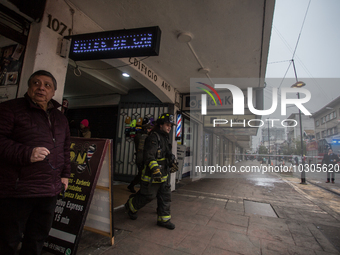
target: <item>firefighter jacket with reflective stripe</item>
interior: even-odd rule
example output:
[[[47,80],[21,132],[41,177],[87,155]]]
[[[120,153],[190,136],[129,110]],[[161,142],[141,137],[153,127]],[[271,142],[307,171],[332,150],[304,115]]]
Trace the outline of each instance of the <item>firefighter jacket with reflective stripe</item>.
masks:
[[[144,168],[142,174],[142,180],[148,182],[152,181],[154,183],[158,183],[152,179],[152,173],[158,168],[160,169],[162,176],[161,182],[166,182],[169,173],[168,160],[168,156],[172,154],[171,148],[171,144],[169,142],[169,134],[156,128],[146,139],[144,149]]]

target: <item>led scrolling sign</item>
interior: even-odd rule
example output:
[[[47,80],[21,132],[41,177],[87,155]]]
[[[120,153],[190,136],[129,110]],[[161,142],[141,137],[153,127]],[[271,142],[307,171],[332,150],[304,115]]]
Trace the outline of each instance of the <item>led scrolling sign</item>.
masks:
[[[133,29],[129,29],[117,30],[94,33],[76,35],[64,37],[68,39],[72,39],[69,57],[70,58],[75,61],[89,60],[132,57],[149,56],[158,56],[160,46],[161,30],[157,25],[153,27],[149,27]]]

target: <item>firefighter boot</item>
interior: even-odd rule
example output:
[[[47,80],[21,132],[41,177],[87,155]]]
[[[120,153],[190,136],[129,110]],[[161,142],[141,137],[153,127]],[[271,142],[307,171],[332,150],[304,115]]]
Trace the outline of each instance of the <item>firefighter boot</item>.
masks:
[[[132,184],[128,185],[127,187],[131,193],[136,193],[135,188],[134,190],[134,186],[132,186]]]
[[[128,203],[126,203],[125,206],[126,213],[127,213],[130,218],[130,219],[135,220],[138,218],[137,213],[133,213],[130,209]]]
[[[175,229],[175,224],[174,224],[169,220],[165,222],[161,221],[157,221],[157,225],[163,227],[167,228],[172,230]]]

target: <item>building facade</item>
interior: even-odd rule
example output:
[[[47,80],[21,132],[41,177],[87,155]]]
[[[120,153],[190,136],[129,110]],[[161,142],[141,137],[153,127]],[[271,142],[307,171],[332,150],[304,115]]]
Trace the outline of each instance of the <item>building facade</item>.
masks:
[[[202,4],[198,4],[194,1],[186,1],[181,5],[173,5],[165,0],[163,5],[154,0],[149,1],[150,6],[157,6],[157,10],[145,8],[145,4],[136,0],[133,4],[123,1],[112,1],[109,6],[104,6],[88,0],[54,0],[22,1],[0,0],[0,12],[8,18],[1,19],[0,40],[2,56],[0,100],[4,101],[23,96],[27,90],[27,80],[34,71],[44,69],[51,72],[59,84],[54,98],[62,104],[64,98],[68,100],[67,118],[75,123],[84,118],[89,119],[94,137],[112,139],[114,146],[114,175],[117,180],[127,181],[133,178],[136,172],[133,137],[125,135],[126,118],[129,117],[133,120],[146,117],[155,119],[164,112],[169,112],[177,118],[181,113],[181,133],[178,137],[175,128],[171,134],[172,152],[177,155],[177,145],[185,146],[185,155],[182,172],[172,175],[172,188],[176,180],[190,172],[190,176],[200,178],[201,175],[193,172],[194,166],[220,164],[232,164],[243,157],[244,152],[251,148],[251,135],[256,135],[257,129],[241,128],[212,128],[206,120],[185,107],[185,96],[190,93],[190,78],[197,78],[225,77],[229,78],[256,77],[250,84],[239,85],[242,90],[252,87],[257,90],[254,100],[258,110],[263,106],[263,91],[274,6],[274,1],[263,0],[259,1],[245,0],[230,3],[220,0],[206,15],[214,18],[209,27],[200,17],[208,9]],[[159,56],[134,56],[123,58],[76,61],[69,58],[70,39],[74,35],[151,26],[159,26],[162,32],[161,47]],[[216,114],[228,118],[233,115],[231,111],[233,104],[231,99],[229,109],[219,110]],[[259,118],[255,114],[251,115],[247,108],[244,118]],[[199,12],[187,13],[193,4]],[[130,79],[123,78],[121,73],[129,73]],[[231,14],[226,17],[223,13],[227,10]],[[184,20],[170,19],[175,16]],[[223,28],[232,23],[227,31]],[[210,69],[202,65],[211,65]],[[251,40],[252,44],[246,43]],[[228,100],[226,95],[225,104]]]

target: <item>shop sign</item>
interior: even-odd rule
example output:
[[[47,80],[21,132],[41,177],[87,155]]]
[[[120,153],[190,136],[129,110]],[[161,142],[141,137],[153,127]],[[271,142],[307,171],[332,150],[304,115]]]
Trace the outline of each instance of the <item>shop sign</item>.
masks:
[[[145,64],[141,61],[136,58],[131,58],[133,57],[129,58],[129,62],[134,69],[137,70],[151,81],[156,85],[166,92],[169,92],[174,93],[174,88],[169,84],[162,79],[151,69]]]
[[[224,110],[232,110],[233,108],[233,96],[231,92],[229,91],[218,92],[219,96],[219,100],[214,101],[211,97],[207,97],[206,102],[206,109],[211,110],[217,111]],[[183,110],[186,111],[201,111],[202,107],[202,95],[204,95],[205,94],[191,93],[183,96]],[[253,102],[257,102],[255,100],[256,96],[256,92],[253,95]],[[247,103],[246,105],[245,100],[243,100],[244,104],[243,105],[244,108],[247,108]],[[247,95],[245,98],[246,98],[247,101]]]
[[[318,150],[318,145],[316,141],[310,141],[312,142],[307,142],[306,145],[306,150],[309,151]]]
[[[109,140],[101,139],[88,139],[71,137],[71,149],[70,153],[71,163],[71,175],[68,188],[64,194],[60,194],[57,201],[53,223],[48,238],[44,244],[44,249],[54,254],[76,254],[77,248],[88,212],[100,172],[109,144]]]
[[[147,27],[132,29],[128,29],[116,30],[93,33],[73,35],[65,37],[67,39],[72,39],[69,57],[70,58],[75,61],[92,60],[105,59],[122,58],[146,56],[158,56],[160,46],[161,30],[157,25],[153,27]]]

